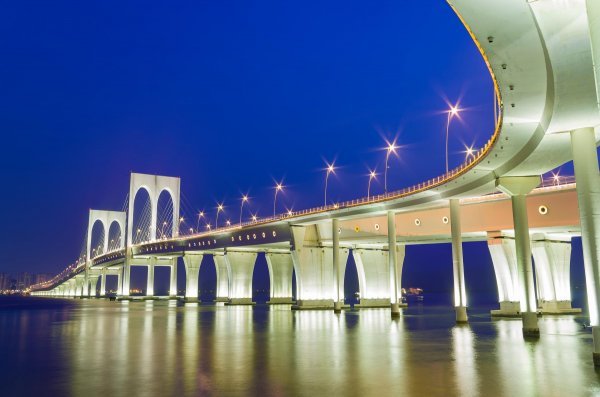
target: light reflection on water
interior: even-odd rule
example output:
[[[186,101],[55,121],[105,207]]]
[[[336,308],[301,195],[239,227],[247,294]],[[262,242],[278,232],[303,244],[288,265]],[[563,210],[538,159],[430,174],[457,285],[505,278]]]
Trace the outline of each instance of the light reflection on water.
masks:
[[[399,320],[390,319],[388,310],[349,311],[337,316],[329,311],[291,312],[288,307],[207,306],[191,303],[183,305],[172,301],[116,302],[89,300],[40,300],[33,306],[21,309],[3,309],[0,300],[0,351],[1,357],[0,394],[9,396],[46,395],[98,396],[291,395],[378,395],[445,395],[476,396],[480,395],[529,396],[591,395],[600,392],[600,380],[591,362],[591,335],[581,327],[581,318],[548,316],[540,319],[541,337],[538,342],[523,340],[520,321],[508,319],[492,321],[484,310],[471,312],[470,326],[454,326],[452,307],[411,306]]]

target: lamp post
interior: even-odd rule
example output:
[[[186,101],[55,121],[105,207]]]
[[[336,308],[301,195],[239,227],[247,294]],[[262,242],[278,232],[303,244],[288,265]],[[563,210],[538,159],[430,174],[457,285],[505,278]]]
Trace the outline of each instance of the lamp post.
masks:
[[[275,187],[274,199],[273,212],[273,217],[275,217],[276,213],[276,204],[278,192],[283,190],[283,186],[282,183],[277,183]]]
[[[242,222],[242,218],[243,210],[244,203],[248,202],[249,199],[247,195],[243,195],[241,199],[240,216],[240,218],[239,223],[241,227]]]
[[[326,170],[325,184],[324,191],[324,206],[327,206],[327,196],[328,180],[331,173],[334,173],[335,169],[334,167],[334,163],[330,163],[332,164],[328,164]]]
[[[223,204],[218,204],[216,218],[215,227],[218,228],[218,220],[219,214],[224,208]]]
[[[164,238],[164,229],[167,224],[167,223],[168,222],[164,221],[161,228],[161,238]]]
[[[461,109],[459,109],[458,105],[454,106],[451,106],[447,113],[446,137],[446,175],[449,171],[448,160],[448,149],[449,133],[449,129],[450,123],[453,117],[458,115]]]
[[[393,153],[395,154],[398,147],[395,145],[395,141],[391,143],[388,143],[388,147],[386,149],[386,157],[384,175],[384,190],[386,194],[387,192],[387,179],[388,163],[390,155]]]
[[[371,183],[373,179],[376,179],[376,175],[377,175],[375,171],[370,171],[368,183],[368,193],[367,198],[369,201],[370,197],[370,193]]]
[[[474,147],[466,147],[465,154],[465,160],[466,162],[469,158],[470,156],[474,161],[475,159],[475,150],[472,148]]]
[[[199,232],[199,227],[200,219],[204,217],[204,212],[202,211],[201,210],[198,214],[198,218],[197,223],[196,232]]]

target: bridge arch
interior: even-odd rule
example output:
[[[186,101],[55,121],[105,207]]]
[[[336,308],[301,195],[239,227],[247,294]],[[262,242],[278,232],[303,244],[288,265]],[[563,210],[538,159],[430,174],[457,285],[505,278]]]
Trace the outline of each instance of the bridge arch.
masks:
[[[179,232],[179,213],[180,191],[180,178],[136,173],[132,173],[130,179],[130,187],[128,213],[128,223],[127,238],[128,244],[132,244],[133,231],[132,227],[136,196],[140,189],[144,189],[148,192],[151,208],[149,232],[149,241],[156,241],[158,234],[157,220],[158,216],[158,206],[159,196],[165,191],[167,191],[172,201],[173,207],[171,232],[172,236],[178,236]]]
[[[101,223],[103,230],[102,253],[108,252],[109,248],[109,243],[110,229],[113,223],[117,222],[121,230],[124,230],[126,217],[125,212],[98,210],[90,209],[89,213],[87,237],[87,254],[86,258],[90,260],[93,247],[92,244],[92,239],[93,229],[97,221]],[[121,233],[121,238],[119,242],[119,247],[124,247],[123,233]]]

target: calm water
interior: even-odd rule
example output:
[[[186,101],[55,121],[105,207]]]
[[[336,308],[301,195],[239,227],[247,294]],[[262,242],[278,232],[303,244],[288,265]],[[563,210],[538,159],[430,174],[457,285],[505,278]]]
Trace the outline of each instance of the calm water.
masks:
[[[540,324],[542,336],[538,342],[527,342],[522,339],[520,320],[490,320],[486,308],[471,310],[471,326],[454,327],[452,307],[413,304],[397,322],[390,319],[388,310],[348,311],[339,316],[324,311],[294,312],[284,307],[227,307],[177,303],[173,301],[115,302],[100,300],[71,300],[2,298],[0,304],[0,396],[187,396],[203,395],[322,396],[406,395],[475,396],[580,396],[600,394],[600,373],[594,370],[591,360],[591,334],[582,327],[584,317],[544,317]]]

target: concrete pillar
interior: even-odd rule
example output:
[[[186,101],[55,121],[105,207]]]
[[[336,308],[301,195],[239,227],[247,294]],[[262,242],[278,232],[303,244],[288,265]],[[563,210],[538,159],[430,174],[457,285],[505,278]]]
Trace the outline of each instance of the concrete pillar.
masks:
[[[186,280],[185,301],[198,301],[198,288],[199,272],[201,264],[203,258],[203,254],[185,254],[183,258],[186,271]]]
[[[82,286],[81,297],[88,297],[89,295],[89,284],[88,286],[89,280],[89,269],[86,268],[84,272],[83,281],[82,280],[83,285]]]
[[[599,305],[600,291],[600,177],[598,171],[598,159],[594,131],[593,127],[575,130],[571,132],[571,142],[574,161],[574,167],[576,179],[581,231],[588,304],[590,321],[592,328],[594,347],[593,356],[595,365],[600,367],[600,309]],[[591,7],[592,1],[588,1],[588,9],[593,8],[597,11],[596,18],[600,12],[596,6]]]
[[[396,247],[397,246],[396,239],[396,234],[395,215],[393,211],[388,211],[387,214],[388,238],[388,244],[389,256],[388,254],[389,268],[390,298],[391,302],[391,316],[396,317],[400,316],[399,300],[402,296],[398,292],[401,284],[399,279],[398,262]]]
[[[245,252],[227,251],[223,258],[229,270],[229,299],[228,304],[233,305],[242,305],[253,304],[252,299],[252,282],[253,272],[257,256],[255,252]]]
[[[364,249],[359,248],[352,251],[353,256],[357,269],[360,293],[360,302],[357,306],[363,308],[382,307],[389,308],[391,300],[390,277],[389,254],[389,250],[383,248],[379,249],[374,248]],[[402,271],[405,254],[405,245],[401,244],[396,244],[396,255],[398,274],[397,280],[401,280]],[[397,296],[401,297],[401,291],[400,284],[397,282]],[[403,306],[401,302],[398,303]]]
[[[270,297],[269,304],[292,304],[292,287],[293,265],[292,257],[290,253],[266,253],[266,259],[269,270],[270,284]]]
[[[456,323],[468,323],[466,291],[464,277],[464,267],[462,245],[462,238],[460,214],[460,201],[457,199],[450,199],[450,220],[452,240],[453,273],[454,287],[454,298],[456,314]]]
[[[331,247],[325,247],[321,240],[321,235],[330,237],[331,229],[327,223],[322,225],[298,226],[292,226],[293,245],[291,253],[296,273],[297,291],[297,300],[292,309],[333,309],[336,293],[334,287],[333,270],[333,253]],[[345,266],[349,253],[347,249],[340,252],[339,263]]]
[[[122,273],[123,273],[123,269],[122,268],[118,270],[117,277],[117,295],[120,295],[122,290],[122,282],[123,278]]]
[[[170,268],[170,282],[169,297],[174,299],[177,295],[177,264],[178,258],[174,258],[170,261],[172,261]]]
[[[131,259],[127,257],[123,265],[121,285],[120,292],[120,298],[129,298],[130,294],[130,287]]]
[[[520,316],[520,301],[516,249],[514,239],[501,236],[499,231],[498,234],[488,233],[488,245],[497,281],[500,309],[491,311],[492,316],[512,317],[516,317]]]
[[[97,275],[90,275],[89,278],[89,282],[86,284],[89,284],[88,291],[88,297],[96,297],[96,289],[99,276]]]
[[[581,309],[572,308],[571,301],[570,278],[570,268],[571,246],[570,241],[560,241],[544,239],[540,240],[536,240],[532,242],[532,252],[534,260],[538,295],[538,305],[541,309],[542,313],[555,314],[569,314],[581,312]]]
[[[101,274],[100,297],[105,297],[106,295],[106,274],[107,270],[105,268],[101,270]]]
[[[215,265],[217,280],[216,302],[229,302],[230,292],[230,270],[228,262],[225,260],[224,255],[214,255],[213,257]]]
[[[151,258],[151,263],[152,264],[148,265],[147,279],[146,296],[149,297],[153,297],[154,295],[154,268],[155,258]]]
[[[339,243],[339,234],[338,230],[339,226],[339,219],[332,219],[332,259],[333,263],[334,295],[334,313],[341,313],[341,308],[343,303],[343,299],[344,291],[340,291],[340,287],[342,283],[339,281],[344,279],[344,274],[340,272]]]
[[[497,185],[499,189],[511,196],[513,215],[513,219],[515,234],[515,243],[519,278],[521,310],[523,325],[523,336],[539,337],[539,330],[537,316],[537,307],[531,252],[526,199],[526,195],[532,190],[539,185],[541,178],[538,176],[530,177],[502,177],[497,180]]]

